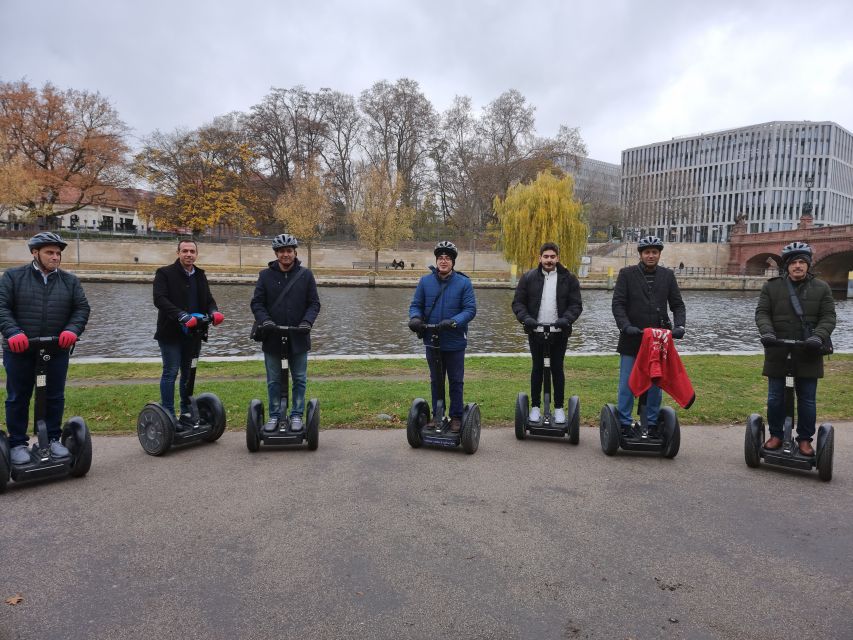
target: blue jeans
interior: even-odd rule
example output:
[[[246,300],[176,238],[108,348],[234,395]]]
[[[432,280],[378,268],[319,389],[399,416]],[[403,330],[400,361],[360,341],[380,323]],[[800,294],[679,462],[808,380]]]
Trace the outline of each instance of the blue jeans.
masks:
[[[304,412],[305,397],[307,378],[307,366],[308,352],[292,354],[288,359],[290,376],[292,380],[292,398],[290,416],[302,416]],[[282,359],[279,355],[264,352],[264,360],[265,364],[268,390],[269,414],[269,419],[281,417],[281,406],[282,377],[281,373]]]
[[[795,384],[797,417],[796,428],[798,441],[811,441],[815,433],[816,419],[816,402],[817,378],[807,378],[795,377]],[[768,425],[771,436],[783,437],[786,414],[784,398],[785,390],[785,377],[768,377],[768,398],[767,402],[768,420]]]
[[[186,413],[190,411],[190,396],[187,390],[187,384],[193,352],[193,339],[181,337],[177,342],[168,342],[158,341],[160,348],[163,367],[160,383],[161,406],[168,412],[175,414],[174,402],[175,390],[175,382],[180,370],[180,381],[179,388],[181,413]]]
[[[30,401],[35,383],[35,372],[38,352],[34,351],[18,354],[3,350],[3,362],[6,373],[6,387],[7,397],[5,403],[6,422],[9,433],[9,446],[13,447],[28,444],[28,418]],[[69,353],[63,349],[52,353],[46,368],[46,412],[45,419],[49,439],[58,439],[61,434],[61,425],[64,408],[64,391],[69,361]]]
[[[627,355],[620,355],[620,366],[617,411],[619,421],[622,426],[630,426],[634,420],[633,416],[634,396],[629,387],[628,382],[636,357]],[[662,399],[661,389],[653,383],[647,392],[646,409],[647,421],[649,425],[657,425]]]
[[[464,380],[464,363],[465,349],[456,351],[438,351],[445,370],[446,377],[449,383],[450,408],[447,414],[451,417],[462,418],[464,406],[463,400]],[[433,413],[438,399],[442,399],[438,386],[440,381],[438,374],[435,354],[436,350],[428,346],[426,350],[426,356],[429,364],[430,372]]]

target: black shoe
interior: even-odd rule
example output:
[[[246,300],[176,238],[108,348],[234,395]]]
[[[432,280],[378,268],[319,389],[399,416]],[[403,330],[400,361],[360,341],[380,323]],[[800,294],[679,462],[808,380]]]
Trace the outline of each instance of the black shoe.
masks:
[[[623,438],[629,438],[633,436],[633,429],[634,429],[633,425],[621,425],[620,428],[621,434]]]
[[[649,438],[656,438],[656,439],[661,437],[658,430],[658,426],[656,425],[649,425],[647,433]]]
[[[191,430],[195,425],[192,419],[192,413],[182,413],[179,417],[176,423],[176,431],[181,432],[187,430]]]

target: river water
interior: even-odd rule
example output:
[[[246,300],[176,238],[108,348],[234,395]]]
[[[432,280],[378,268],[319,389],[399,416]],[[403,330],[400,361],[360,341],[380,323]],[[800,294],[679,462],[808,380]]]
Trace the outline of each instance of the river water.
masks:
[[[408,309],[413,289],[320,287],[322,309],[312,333],[312,353],[320,355],[410,354],[423,352],[421,342],[407,329]],[[110,357],[123,358],[160,356],[158,346],[153,337],[156,321],[151,284],[86,283],[85,290],[93,310],[88,327],[75,352],[75,357]],[[755,351],[760,349],[753,317],[758,292],[686,292],[682,293],[687,307],[687,336],[677,344],[681,353],[703,351]],[[510,309],[513,292],[508,289],[477,289],[478,315],[469,326],[469,353],[499,352],[504,353],[528,352],[526,338]],[[201,356],[245,356],[259,354],[259,345],[248,338],[253,319],[249,307],[254,286],[247,285],[213,285],[212,292],[226,318],[224,324],[210,329],[210,338]],[[611,291],[583,290],[584,310],[570,339],[569,350],[580,352],[614,351],[618,337],[611,311]],[[833,337],[836,349],[853,350],[853,301],[837,301],[838,325]]]

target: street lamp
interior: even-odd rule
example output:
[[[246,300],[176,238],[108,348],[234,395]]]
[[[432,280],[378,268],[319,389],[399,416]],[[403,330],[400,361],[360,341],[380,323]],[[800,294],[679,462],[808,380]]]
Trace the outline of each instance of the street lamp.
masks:
[[[811,216],[812,208],[812,189],[814,185],[814,174],[813,171],[810,175],[805,178],[805,184],[807,189],[806,198],[806,202],[804,203],[802,208],[803,216]]]
[[[715,234],[716,241],[715,252],[715,276],[719,276],[718,269],[718,261],[719,245],[721,240],[722,230],[723,227],[720,225],[716,225],[712,228]]]

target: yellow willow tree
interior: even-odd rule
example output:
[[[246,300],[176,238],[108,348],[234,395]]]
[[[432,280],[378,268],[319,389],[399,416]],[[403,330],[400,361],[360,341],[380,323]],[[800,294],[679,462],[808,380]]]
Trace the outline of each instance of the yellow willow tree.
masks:
[[[334,212],[321,180],[316,174],[316,165],[312,162],[305,169],[305,175],[298,174],[293,177],[288,188],[278,199],[274,208],[274,217],[283,224],[285,232],[295,236],[299,241],[300,245],[304,244],[308,251],[308,268],[312,267],[312,244],[322,236],[324,228],[334,219]]]
[[[374,252],[374,271],[378,271],[378,257],[380,249],[394,246],[401,240],[411,238],[414,213],[412,209],[401,204],[401,195],[403,191],[402,180],[398,177],[394,180],[390,179],[384,165],[368,169],[364,180],[361,206],[355,209],[352,214],[353,225],[360,242]]]
[[[509,189],[505,199],[496,198],[493,205],[501,227],[501,245],[505,259],[525,270],[532,268],[538,263],[539,249],[544,242],[556,242],[560,248],[560,262],[566,267],[576,272],[580,263],[580,259],[586,247],[588,228],[583,219],[583,206],[574,196],[574,182],[571,176],[558,177],[550,171],[539,172],[535,181],[528,184],[517,184]]]

